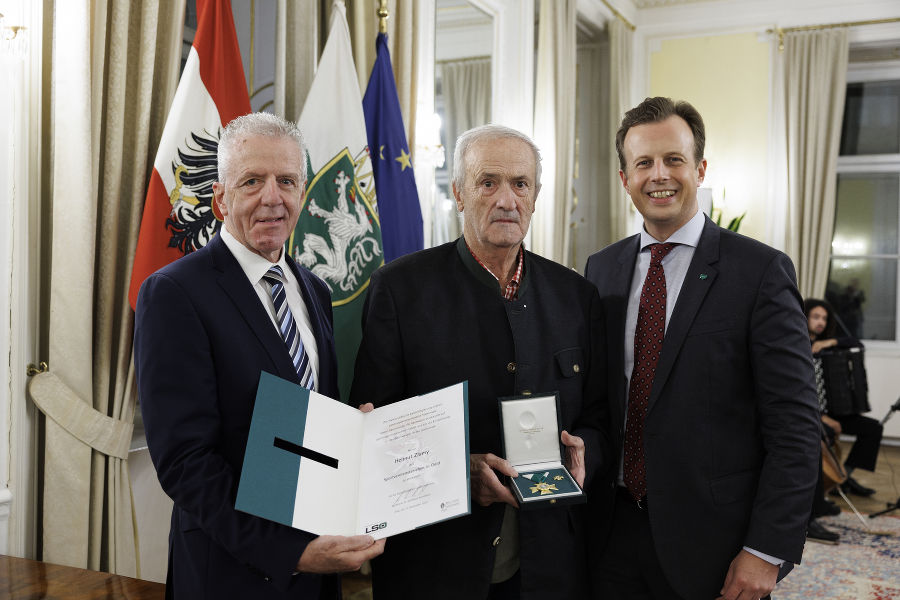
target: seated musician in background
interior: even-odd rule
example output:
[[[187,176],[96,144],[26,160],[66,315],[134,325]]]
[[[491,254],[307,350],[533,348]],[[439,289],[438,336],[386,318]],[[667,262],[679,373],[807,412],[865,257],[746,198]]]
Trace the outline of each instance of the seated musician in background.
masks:
[[[859,414],[855,414],[839,416],[822,413],[823,426],[830,439],[843,433],[855,435],[856,439],[844,463],[848,478],[841,486],[844,492],[866,497],[873,495],[876,490],[862,485],[851,476],[856,467],[870,471],[875,469],[883,431],[883,427],[878,420]],[[828,348],[843,348],[862,347],[861,342],[852,336],[837,337],[835,333],[837,325],[833,309],[827,301],[819,299],[807,299],[804,304],[813,354],[817,355]]]

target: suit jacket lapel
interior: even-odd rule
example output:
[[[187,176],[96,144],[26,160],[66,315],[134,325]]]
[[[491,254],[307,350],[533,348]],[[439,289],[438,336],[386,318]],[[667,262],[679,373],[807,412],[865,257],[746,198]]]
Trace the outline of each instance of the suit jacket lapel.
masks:
[[[284,342],[277,332],[256,293],[239,264],[218,235],[208,243],[214,266],[219,272],[218,283],[236,307],[249,328],[257,338],[276,368],[279,377],[299,383],[299,380]]]
[[[610,274],[612,291],[611,297],[617,302],[607,304],[607,321],[609,334],[608,338],[609,342],[608,351],[613,360],[610,366],[609,377],[615,377],[617,382],[616,387],[617,393],[613,408],[619,412],[613,416],[615,423],[623,423],[625,418],[625,410],[628,392],[625,384],[624,363],[625,326],[631,285],[638,253],[640,249],[640,234],[632,237],[630,241],[624,245],[616,258],[617,262],[617,270]]]
[[[649,413],[664,386],[689,330],[706,295],[717,277],[717,270],[713,265],[718,261],[720,233],[718,227],[707,216],[699,242],[687,272],[665,334],[660,359],[657,365],[648,405]]]

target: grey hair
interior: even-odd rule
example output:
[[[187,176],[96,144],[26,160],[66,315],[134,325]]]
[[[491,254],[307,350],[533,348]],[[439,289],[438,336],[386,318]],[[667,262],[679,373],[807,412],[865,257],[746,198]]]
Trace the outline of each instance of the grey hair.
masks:
[[[291,139],[297,144],[301,155],[301,179],[305,184],[307,177],[306,169],[307,157],[307,151],[304,139],[296,124],[271,113],[258,112],[237,117],[228,123],[221,135],[217,149],[218,179],[219,183],[226,183],[226,175],[230,170],[234,152],[237,142],[249,136],[266,136],[276,138],[282,137]]]
[[[465,156],[470,147],[477,142],[499,139],[513,138],[525,142],[533,151],[536,165],[535,180],[535,187],[540,186],[541,172],[541,156],[538,147],[530,137],[517,130],[505,126],[493,124],[488,124],[470,129],[459,136],[456,142],[453,161],[453,174],[452,181],[458,190],[462,190],[466,176],[466,169]]]

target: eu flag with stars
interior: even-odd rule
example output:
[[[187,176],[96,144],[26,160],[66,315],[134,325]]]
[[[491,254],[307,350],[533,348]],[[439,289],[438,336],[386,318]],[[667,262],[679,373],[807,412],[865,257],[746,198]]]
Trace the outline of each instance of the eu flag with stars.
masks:
[[[379,33],[376,40],[377,55],[363,101],[363,108],[374,175],[385,262],[423,248],[423,221],[404,127],[385,34]]]

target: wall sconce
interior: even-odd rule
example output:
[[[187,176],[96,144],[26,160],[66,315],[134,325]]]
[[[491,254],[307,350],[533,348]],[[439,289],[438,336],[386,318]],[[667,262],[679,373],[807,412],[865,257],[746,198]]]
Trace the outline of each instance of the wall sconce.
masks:
[[[15,25],[7,25],[3,14],[0,14],[0,38],[5,41],[9,41],[15,39],[18,35],[20,31],[27,29],[23,26]]]
[[[26,27],[19,25],[9,25],[3,14],[0,14],[0,54],[24,56],[26,48],[26,37],[25,33]]]

